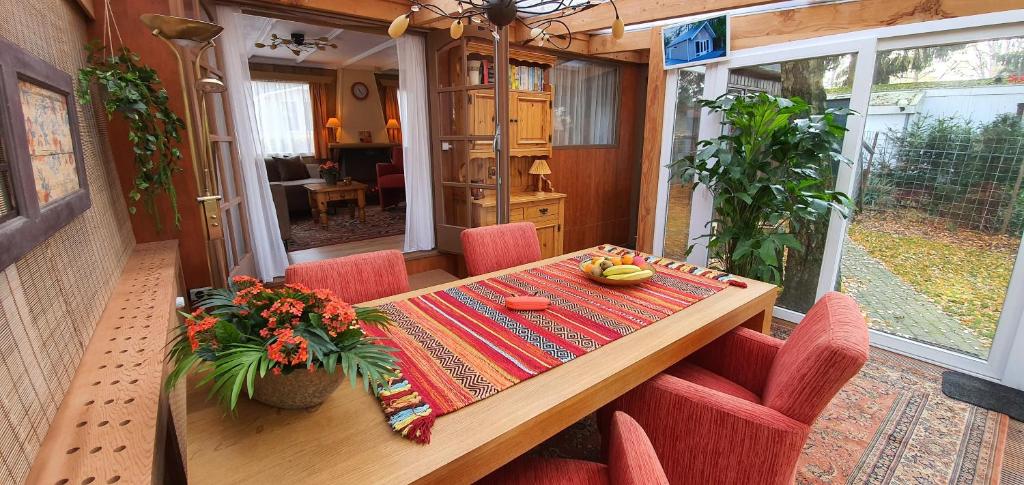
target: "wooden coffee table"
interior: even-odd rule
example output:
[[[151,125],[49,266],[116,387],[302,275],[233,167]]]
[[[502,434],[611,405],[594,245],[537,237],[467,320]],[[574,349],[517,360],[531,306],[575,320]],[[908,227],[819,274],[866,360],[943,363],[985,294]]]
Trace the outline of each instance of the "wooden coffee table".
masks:
[[[365,193],[368,185],[353,181],[346,184],[340,182],[334,185],[323,183],[308,184],[304,185],[308,192],[311,209],[314,219],[318,218],[323,229],[328,227],[328,203],[332,201],[353,200],[357,202],[357,208],[353,212],[353,218],[357,209],[360,222],[366,223],[365,204]]]

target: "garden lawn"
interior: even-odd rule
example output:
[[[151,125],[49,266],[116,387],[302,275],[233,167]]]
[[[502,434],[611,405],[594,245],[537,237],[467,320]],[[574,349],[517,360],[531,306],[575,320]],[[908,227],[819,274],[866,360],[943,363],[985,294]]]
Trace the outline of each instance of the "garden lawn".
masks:
[[[943,311],[956,318],[979,335],[989,338],[994,336],[1014,262],[1018,240],[1001,236],[990,236],[970,231],[949,230],[939,225],[920,221],[904,213],[895,218],[894,214],[864,213],[850,226],[849,237],[904,281],[939,305]]]

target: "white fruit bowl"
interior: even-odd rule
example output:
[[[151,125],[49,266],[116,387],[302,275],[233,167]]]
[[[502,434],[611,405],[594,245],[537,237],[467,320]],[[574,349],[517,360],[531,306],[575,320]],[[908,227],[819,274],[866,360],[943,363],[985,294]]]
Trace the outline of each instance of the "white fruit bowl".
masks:
[[[583,270],[583,267],[590,261],[582,261],[579,266],[580,271],[588,278],[599,283],[610,286],[633,286],[645,283],[657,274],[657,270],[656,266],[652,264],[648,264],[644,269],[649,269],[652,273],[651,275],[645,278],[629,280],[621,280],[611,279],[601,276],[594,276],[591,272]]]

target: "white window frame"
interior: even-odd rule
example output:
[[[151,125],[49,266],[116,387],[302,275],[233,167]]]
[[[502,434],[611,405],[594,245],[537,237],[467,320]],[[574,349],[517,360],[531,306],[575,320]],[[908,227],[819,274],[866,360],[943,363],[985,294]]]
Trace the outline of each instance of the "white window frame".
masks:
[[[1019,36],[1024,32],[1024,9],[866,30],[734,51],[729,59],[707,66],[705,73],[704,99],[712,99],[726,93],[730,69],[790,60],[856,53],[856,70],[850,107],[861,114],[867,113],[871,87],[873,71],[877,52],[894,49],[968,42],[1004,37]],[[1024,326],[1024,298],[1012,296],[1024,294],[1024,244],[1019,250],[996,334],[987,361],[875,330],[869,331],[873,345],[1024,389],[1024,331],[1017,331]],[[655,219],[654,254],[663,254],[670,171],[664,166],[670,163],[671,140],[675,117],[677,70],[667,72],[664,123],[662,129],[662,156]],[[834,288],[840,262],[841,243],[846,235],[848,223],[840,215],[832,214],[817,292],[817,298]],[[699,185],[694,191],[691,207],[690,242],[694,247],[687,260],[693,264],[707,265],[707,246],[698,237],[706,231],[705,224],[711,219],[712,209],[710,191]],[[850,131],[844,139],[843,154],[859,156],[865,122],[863,114],[848,118],[847,126]],[[713,138],[720,133],[720,117],[704,110],[701,117],[699,139]],[[837,176],[837,189],[849,193],[854,187],[853,166],[842,165]],[[776,307],[773,316],[790,321],[800,321],[804,314]]]

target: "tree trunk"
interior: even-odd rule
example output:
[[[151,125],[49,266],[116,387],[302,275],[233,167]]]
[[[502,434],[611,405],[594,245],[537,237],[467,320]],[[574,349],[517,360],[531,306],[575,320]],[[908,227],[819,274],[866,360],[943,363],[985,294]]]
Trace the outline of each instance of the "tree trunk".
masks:
[[[823,221],[810,224],[804,223],[794,234],[796,238],[804,247],[803,252],[788,251],[783,270],[783,289],[778,300],[778,306],[804,313],[814,304],[829,223],[827,216]],[[827,96],[823,83],[826,68],[823,58],[784,62],[781,67],[782,95],[789,98],[798,97],[810,104],[814,113],[819,114],[825,112]],[[818,172],[823,175],[819,189],[834,189],[835,183],[830,160],[823,160]]]

